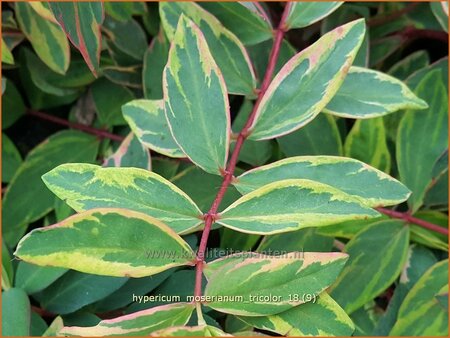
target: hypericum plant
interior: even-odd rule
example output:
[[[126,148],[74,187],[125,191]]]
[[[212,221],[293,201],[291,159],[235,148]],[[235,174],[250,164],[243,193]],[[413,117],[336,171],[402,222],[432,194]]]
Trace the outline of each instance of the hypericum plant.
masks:
[[[312,25],[337,10],[342,2],[287,2],[277,27],[273,28],[262,4],[163,2],[158,5],[162,28],[145,57],[155,62],[144,64],[145,99],[134,99],[125,91],[114,91],[128,102],[122,106],[123,117],[132,131],[102,165],[64,162],[93,161],[98,147],[74,131],[53,136],[53,142],[39,146],[26,158],[29,169],[53,153],[60,164],[54,168],[39,167],[32,175],[40,176],[50,191],[78,213],[59,207],[58,223],[34,229],[21,239],[27,224],[41,216],[51,198],[33,201],[35,210],[19,214],[13,202],[20,189],[8,188],[4,202],[4,232],[10,248],[18,242],[14,255],[24,263],[54,268],[44,284],[70,277],[69,268],[86,274],[136,279],[124,292],[125,296],[141,288],[139,281],[160,285],[172,268],[193,267],[196,272],[178,280],[192,287],[185,299],[82,326],[55,321],[51,332],[61,335],[102,336],[112,335],[199,336],[249,335],[255,329],[286,335],[348,335],[367,333],[357,326],[374,300],[402,275],[396,290],[396,302],[373,330],[382,335],[447,334],[445,299],[448,295],[447,261],[423,253],[424,247],[409,245],[410,239],[444,251],[442,238],[432,239],[429,230],[448,235],[446,228],[436,225],[436,215],[413,217],[423,204],[433,178],[439,178],[446,172],[447,103],[443,69],[427,69],[408,82],[414,92],[401,80],[380,71],[353,64],[357,58],[366,58],[366,21],[360,18],[327,31],[315,42],[296,54],[283,44],[287,31]],[[121,50],[121,34],[126,35],[125,7],[107,3],[108,16],[105,20],[102,3],[16,3],[17,20],[37,55],[24,48],[22,59],[64,75],[69,66],[67,35],[94,75],[105,74],[111,79],[133,82],[133,70],[100,68],[100,28],[108,38],[108,51],[118,59],[126,59]],[[337,155],[295,155],[293,135],[304,129],[316,134],[315,143],[339,133],[334,117],[357,119],[343,145]],[[169,180],[153,171],[148,150],[194,164]],[[104,94],[105,83],[101,78],[90,87],[102,123],[119,126],[122,122],[100,103],[115,99]],[[385,115],[404,110],[404,114],[390,121],[398,131],[396,138],[397,168],[402,183],[388,174],[393,165],[386,140]],[[220,180],[207,208],[182,188],[185,175],[199,190],[205,179]],[[221,248],[232,242],[244,252],[209,257],[208,242],[212,229],[222,228]],[[246,49],[251,46],[274,38],[267,64],[254,64]],[[129,303],[106,293],[97,298],[96,309],[114,310]],[[54,37],[54,45],[37,43],[33,35],[38,34],[35,24]],[[239,115],[232,118],[229,99],[244,95]],[[227,329],[217,326],[210,313],[227,314]],[[60,151],[69,140],[79,148],[79,158],[73,158],[72,150]],[[408,214],[384,208],[407,202],[410,209]],[[272,140],[276,138],[286,158],[272,155]],[[128,40],[127,55],[139,58],[141,51]],[[201,233],[197,249],[188,234]],[[30,64],[31,78],[39,79],[39,70]],[[43,289],[22,282],[31,294]],[[415,157],[421,147],[427,150],[427,159]],[[14,288],[6,297],[23,300]],[[335,251],[331,252],[335,237],[349,239],[348,243],[334,242]],[[46,79],[46,88],[63,91]],[[26,169],[20,169],[11,182],[16,182]],[[421,317],[427,312],[432,313],[432,323]],[[233,186],[242,196],[228,195]],[[173,170],[160,162],[160,172]],[[237,167],[240,160],[255,167]],[[54,312],[68,313],[72,310],[53,308]],[[264,235],[256,251],[247,251],[258,243]],[[116,291],[126,282],[118,279]],[[401,64],[391,73],[401,74]],[[22,279],[28,266],[22,264]],[[37,297],[46,302],[45,293]],[[196,322],[190,320],[195,310]],[[375,272],[366,268],[378,266]]]

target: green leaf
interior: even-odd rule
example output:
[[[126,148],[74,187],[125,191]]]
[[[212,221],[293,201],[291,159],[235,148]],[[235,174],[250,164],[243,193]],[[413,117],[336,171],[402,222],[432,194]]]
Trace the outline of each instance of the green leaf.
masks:
[[[2,290],[6,291],[12,287],[14,278],[14,271],[13,267],[10,253],[4,241],[2,239],[2,255],[1,257],[2,261],[2,265],[1,284]]]
[[[111,82],[105,78],[101,78],[94,83],[91,87],[92,98],[97,112],[100,123],[107,126],[123,125],[125,124],[120,107],[130,101],[134,99],[134,95],[129,89]]]
[[[422,112],[407,111],[401,121],[399,125],[396,148],[397,163],[400,176],[402,182],[411,189],[413,193],[408,201],[410,208],[413,212],[417,211],[423,203],[426,190],[432,179],[433,175],[433,168],[435,163],[448,147],[448,95],[441,78],[440,71],[436,70],[428,74],[418,85],[416,89],[416,94],[426,100],[429,104],[429,108]]]
[[[52,285],[41,292],[32,295],[40,304],[41,308],[53,313],[62,314],[67,314],[72,313],[109,295],[121,287],[128,279],[126,278],[99,276],[90,274],[86,274],[71,270],[66,273],[60,278],[55,281]]]
[[[349,260],[336,282],[332,285],[330,294],[342,307],[349,314],[353,312],[374,298],[379,295],[391,285],[399,275],[406,260],[409,241],[409,230],[402,221],[394,220],[384,220],[368,226],[354,236],[345,246],[345,252],[349,254]]]
[[[140,91],[142,88],[142,67],[139,65],[135,66],[127,66],[129,67],[113,66],[103,67],[102,70],[103,75],[109,80],[114,83],[122,86],[139,89]]]
[[[55,197],[45,186],[41,179],[42,175],[62,163],[85,161],[93,161],[97,154],[99,143],[96,137],[77,131],[66,130],[54,134],[31,151],[26,158],[12,179],[4,196],[2,203],[2,208],[3,212],[2,219],[3,233],[5,240],[10,246],[14,246],[25,230],[28,223],[34,222],[45,215],[53,209]],[[75,149],[78,151],[68,151],[68,149]]]
[[[448,236],[422,227],[415,224],[409,224],[410,228],[410,235],[411,241],[422,244],[428,247],[437,249],[445,251],[448,251]],[[449,220],[447,214],[442,213],[438,211],[428,211],[424,210],[418,212],[414,214],[414,217],[424,220],[442,227],[444,229],[448,229]]]
[[[92,72],[96,77],[99,68],[101,45],[101,34],[100,27],[104,18],[103,6],[101,2],[48,2],[55,17],[58,21],[72,43],[80,52]]]
[[[371,118],[386,115],[402,109],[423,109],[427,108],[427,103],[418,97],[402,82],[393,77],[378,71],[357,67],[351,67],[342,85],[336,94],[326,106],[324,112],[343,117],[352,118]]]
[[[201,326],[184,326],[172,327],[165,329],[159,330],[152,333],[152,336],[162,337],[177,336],[182,336],[184,337],[189,336],[193,336],[197,337],[201,336],[203,337],[226,336],[232,336],[213,326],[207,325]]]
[[[140,99],[138,100],[134,100],[122,106],[122,112],[125,119],[134,133],[145,146],[157,152],[170,157],[184,157],[186,156],[181,150],[173,138],[169,128],[167,120],[164,113],[164,104],[163,100],[148,100]]]
[[[272,256],[253,254],[253,258],[247,253],[240,254],[240,260],[236,265],[236,260],[227,261],[228,257],[211,262],[207,266],[219,264],[220,268],[211,276],[203,294],[208,297],[206,305],[221,312],[247,316],[253,316],[270,315],[279,313],[306,302],[312,299],[330,285],[335,279],[345,264],[348,255],[340,253],[312,253],[294,252],[281,256]]]
[[[134,13],[134,3],[132,2],[109,2],[109,1],[104,3],[106,13],[112,17],[116,20],[123,21],[127,21],[132,18],[132,16]]]
[[[16,288],[12,288],[12,289],[2,292],[2,308],[4,311],[2,317],[2,336],[29,336],[30,334],[31,311],[30,302],[26,293],[22,289]]]
[[[378,212],[364,205],[361,200],[328,185],[314,181],[299,179],[290,179],[270,183],[245,195],[231,205],[219,215],[217,222],[225,226],[241,232],[259,234],[272,234],[292,231],[308,227],[323,226],[348,220],[372,218],[378,216]]]
[[[14,59],[12,54],[2,37],[2,42],[1,49],[2,53],[1,54],[2,62],[4,63],[13,65],[14,63]]]
[[[105,160],[103,166],[110,167],[133,167],[145,169],[151,171],[151,160],[150,153],[147,148],[144,147],[134,135],[133,133],[130,133],[124,140],[115,152]]]
[[[351,320],[341,307],[324,291],[318,296],[316,301],[311,301],[275,315],[264,317],[238,317],[243,321],[259,329],[274,332],[284,336],[351,336],[354,330],[354,325]]]
[[[243,45],[236,36],[223,26],[215,17],[193,2],[161,2],[159,5],[161,20],[165,31],[170,41],[177,39],[175,33],[179,19],[182,14],[196,25],[201,32],[215,62],[219,68],[225,82],[227,92],[234,94],[240,94],[253,97],[255,96],[256,80],[248,55]],[[205,73],[210,74],[207,70],[210,66],[206,66]],[[187,43],[196,43],[186,40]]]
[[[9,138],[6,134],[2,133],[2,146],[1,144],[2,150],[2,182],[6,183],[10,182],[15,173],[18,169],[23,161],[21,156],[19,152],[14,144]]]
[[[334,155],[338,156],[343,154],[341,135],[340,134],[334,117],[327,114],[319,114],[316,118],[302,128],[298,130],[276,139],[283,153],[288,157],[303,155]]]
[[[246,194],[267,184],[281,180],[292,179],[307,179],[327,184],[341,190],[346,193],[358,198],[366,204],[373,207],[385,205],[394,205],[399,204],[407,199],[410,193],[408,189],[401,183],[388,175],[357,160],[343,157],[323,156],[299,156],[282,160],[251,170],[236,178],[233,183],[241,193]]]
[[[123,286],[113,293],[97,302],[91,306],[95,311],[97,313],[105,312],[122,308],[135,301],[132,295],[145,295],[149,293],[161,284],[166,281],[167,277],[173,273],[173,269],[170,269],[152,276],[140,278],[130,278]]]
[[[239,160],[249,164],[253,166],[259,166],[265,164],[269,160],[272,155],[273,151],[273,146],[272,141],[257,141],[247,140],[243,144],[241,150],[239,154]],[[236,135],[244,128],[245,124],[249,117],[253,108],[253,103],[249,100],[245,100],[232,124],[232,129]],[[235,142],[232,142],[230,151],[232,152],[235,146]]]
[[[44,319],[41,317],[35,312],[31,312],[30,337],[31,336],[42,336],[44,332],[48,329],[48,326]]]
[[[392,76],[399,79],[403,80],[407,79],[410,75],[419,69],[423,68],[428,66],[430,62],[429,57],[426,50],[419,50],[407,56],[396,63],[389,69],[388,73]]]
[[[191,21],[182,15],[169,52],[169,59],[164,72],[163,84],[166,117],[173,136],[177,143],[186,155],[195,163],[204,170],[210,173],[219,174],[224,170],[227,160],[230,135],[230,123],[229,106],[226,88],[221,73],[209,51],[206,41],[198,27]]]
[[[314,23],[321,20],[333,12],[341,6],[344,2],[294,2],[290,4],[286,21],[285,25],[286,29],[301,28],[312,25]]]
[[[99,166],[87,164],[64,164],[45,174],[42,178],[49,189],[70,206],[78,212],[103,207],[111,207],[128,209],[144,213],[158,219],[166,224],[178,233],[188,233],[197,230],[202,222],[202,213],[195,204],[186,194],[171,183],[157,174],[139,168],[103,168]]]
[[[347,136],[344,147],[346,156],[360,160],[389,174],[391,166],[391,156],[387,145],[386,132],[382,118],[374,118],[367,120],[357,120]]]
[[[141,336],[148,335],[153,332],[162,329],[176,326],[185,325],[189,319],[194,308],[193,303],[176,303],[152,308],[112,319],[102,321],[97,325],[93,327],[64,327],[59,331],[59,335],[84,336],[105,336],[109,335],[128,336]]]
[[[35,229],[28,234],[19,242],[15,255],[23,260],[34,264],[68,268],[87,273],[110,276],[141,277],[152,275],[176,266],[191,265],[195,255],[187,243],[165,224],[156,219],[141,213],[122,209],[94,209],[73,216],[53,226]],[[58,243],[58,245],[48,245],[48,243]],[[78,243],[75,248],[72,243]]]
[[[292,232],[268,236],[264,236],[257,249],[258,252],[271,255],[284,254],[288,252],[300,251],[305,252],[327,252],[332,250],[333,239],[328,237],[322,236],[318,234],[318,229],[312,228],[308,228]]]
[[[106,17],[102,27],[103,30],[109,38],[111,43],[115,45],[119,50],[136,60],[142,61],[147,45],[147,38],[143,29],[138,23],[138,22],[133,19],[124,22],[122,21],[117,21],[110,17]]]
[[[15,5],[15,12],[17,20],[22,31],[30,42],[40,59],[50,68],[54,71],[60,74],[65,74],[69,66],[70,58],[70,51],[69,44],[62,28],[56,23],[46,20],[35,11],[29,3],[20,2]]]
[[[399,282],[396,287],[393,295],[385,312],[378,322],[373,332],[369,332],[369,334],[380,336],[387,336],[396,322],[399,308],[407,294],[425,272],[438,261],[432,251],[418,245],[413,244],[409,247],[407,259],[402,271]]]
[[[438,1],[436,2],[430,2],[431,9],[434,15],[439,23],[446,32],[448,32],[448,16],[449,12],[448,3],[445,1]]]
[[[360,19],[339,27],[323,36],[315,43],[293,57],[280,71],[275,77],[265,93],[257,110],[255,119],[251,128],[250,139],[257,140],[269,139],[284,135],[302,127],[312,120],[328,103],[337,91],[344,80],[346,74],[362,42],[365,31],[364,20]]]
[[[163,71],[167,62],[169,49],[169,43],[162,29],[160,31],[156,37],[154,37],[144,55],[143,72],[143,85],[145,98],[150,99],[163,99],[162,78]]]
[[[448,336],[448,311],[439,302],[437,297],[442,294],[448,293],[448,259],[437,263],[429,269],[423,275],[409,292],[406,297],[399,310],[398,319],[392,330],[389,334],[397,336],[405,335],[408,336]]]
[[[15,287],[21,288],[29,294],[33,294],[46,288],[47,287],[60,277],[67,271],[66,269],[51,267],[43,266],[39,266],[22,261],[18,263],[15,281]]]
[[[387,216],[383,215],[375,219],[360,220],[348,221],[339,223],[324,227],[317,228],[317,233],[324,236],[344,238],[347,239],[351,239],[360,231],[361,231],[371,224],[378,222],[383,219],[389,219]]]
[[[273,36],[273,29],[269,18],[263,10],[254,10],[249,3],[233,2],[199,2],[200,5],[219,19],[224,26],[232,32],[246,45],[253,45],[272,38]]]
[[[1,96],[2,100],[2,129],[6,129],[12,125],[25,113],[26,109],[22,98],[16,87],[13,82],[8,80],[5,91]]]
[[[216,175],[209,174],[203,171],[199,168],[193,165],[192,165],[181,171],[176,176],[171,179],[171,182],[187,193],[203,212],[207,212],[214,200],[215,196],[211,192],[216,190],[222,184],[222,178]],[[220,206],[219,210],[222,210],[241,196],[235,189],[230,187],[225,194]]]

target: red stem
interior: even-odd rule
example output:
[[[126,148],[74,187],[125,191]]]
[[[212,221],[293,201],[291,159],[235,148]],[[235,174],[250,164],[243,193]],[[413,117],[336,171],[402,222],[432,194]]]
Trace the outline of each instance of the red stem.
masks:
[[[70,127],[71,128],[77,129],[96,136],[100,138],[106,138],[115,141],[119,141],[119,142],[123,141],[125,137],[118,135],[113,134],[108,132],[108,131],[88,126],[80,123],[72,122],[66,120],[52,115],[37,111],[29,110],[26,112],[30,115],[35,116],[44,120],[52,122],[58,124]]]
[[[419,39],[431,39],[440,41],[446,43],[448,43],[448,33],[447,33],[443,31],[439,31],[427,29],[419,29],[412,27],[406,27],[404,30],[399,32],[398,34],[402,37],[406,39],[412,40]]]
[[[412,216],[408,213],[405,213],[383,208],[377,208],[378,211],[393,218],[401,219],[409,223],[412,223],[436,232],[446,235],[448,235],[448,229],[437,225]]]
[[[278,58],[282,41],[286,30],[284,26],[289,10],[290,4],[287,3],[278,27],[275,32],[275,38],[269,59],[269,61],[261,87],[258,93],[258,97],[251,113],[245,125],[238,135],[234,149],[226,169],[223,174],[224,178],[221,186],[213,202],[211,207],[204,217],[205,225],[201,238],[199,248],[197,252],[196,263],[196,276],[194,294],[195,298],[201,296],[203,270],[206,247],[212,224],[214,223],[218,216],[217,212],[221,202],[229,186],[232,181],[238,158],[240,151],[245,140],[248,137],[250,128],[254,120],[259,105],[271,81]]]

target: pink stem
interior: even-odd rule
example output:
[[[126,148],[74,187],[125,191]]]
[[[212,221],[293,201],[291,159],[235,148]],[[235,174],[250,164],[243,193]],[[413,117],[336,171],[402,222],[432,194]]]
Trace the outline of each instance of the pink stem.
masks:
[[[446,235],[448,235],[448,229],[437,225],[412,216],[408,213],[406,213],[395,211],[390,209],[382,208],[377,208],[378,211],[393,218],[405,220],[406,222],[415,224],[427,229]]]
[[[255,118],[258,107],[271,81],[278,58],[284,35],[286,31],[284,26],[289,10],[290,4],[287,3],[278,27],[275,32],[275,40],[270,54],[269,61],[261,87],[258,93],[258,97],[251,113],[245,125],[237,137],[235,146],[227,167],[223,174],[224,178],[221,186],[213,202],[211,207],[204,217],[205,225],[201,238],[199,248],[197,252],[196,263],[196,276],[194,294],[197,297],[201,296],[202,281],[205,253],[208,239],[212,225],[218,216],[217,213],[221,202],[233,178],[233,176],[242,146],[249,133],[251,127]]]

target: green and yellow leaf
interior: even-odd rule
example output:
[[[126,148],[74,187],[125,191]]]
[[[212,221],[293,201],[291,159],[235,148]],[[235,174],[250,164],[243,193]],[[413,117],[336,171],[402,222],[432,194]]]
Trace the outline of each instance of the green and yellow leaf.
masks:
[[[31,151],[16,172],[9,183],[8,188],[3,198],[2,205],[2,229],[5,240],[9,246],[13,247],[24,233],[28,224],[39,219],[51,211],[54,207],[55,196],[47,189],[41,179],[41,176],[55,167],[63,163],[84,161],[89,162],[94,161],[97,154],[99,143],[97,138],[82,132],[70,130],[66,130],[54,134]],[[78,151],[68,151],[68,149],[75,149]]]
[[[426,109],[428,105],[426,102],[416,96],[403,82],[391,76],[378,71],[368,69],[359,67],[351,67],[342,85],[332,99],[324,109],[324,112],[343,117],[361,119],[373,118],[386,115],[402,109]]]
[[[43,266],[50,266],[66,268],[92,274],[122,277],[142,277],[155,274],[176,266],[191,265],[196,256],[189,245],[169,227],[160,221],[145,214],[129,210],[108,208],[109,209],[94,209],[72,216],[61,222],[51,226],[35,229],[22,238],[17,247],[15,256],[27,262]]]
[[[161,176],[143,169],[133,168],[103,168],[99,166],[87,164],[64,164],[50,171],[41,178],[50,190],[74,209],[79,212],[96,208],[112,207],[128,209],[144,213],[160,220],[177,232],[183,234],[197,230],[201,224],[202,213],[195,204],[185,193]]]
[[[277,314],[309,301],[313,299],[330,285],[334,281],[346,262],[348,255],[340,253],[315,253],[294,252],[279,256],[256,255],[249,253],[241,257],[241,261],[237,263],[234,259],[223,265],[213,274],[205,288],[206,305],[221,312],[245,316],[261,316]],[[219,259],[208,264],[221,264]]]
[[[303,2],[299,1],[290,3],[288,14],[285,25],[286,29],[301,28],[311,25],[316,22],[321,20],[333,12],[341,6],[344,3],[339,1],[331,2],[325,1],[317,2]]]
[[[347,313],[349,314],[360,308],[365,304],[373,299],[387,289],[396,279],[400,274],[407,258],[409,239],[409,229],[402,221],[396,220],[384,220],[370,225],[366,227],[355,235],[345,246],[345,252],[349,254],[349,260],[336,282],[331,287],[330,294]]]
[[[25,2],[18,2],[15,6],[15,11],[17,20],[22,31],[30,42],[40,59],[50,68],[54,71],[60,74],[65,74],[69,66],[70,58],[70,48],[65,34],[63,30],[59,25],[44,18],[34,10],[30,4]]]
[[[101,35],[100,26],[103,22],[104,16],[103,6],[102,2],[49,2],[50,7],[54,15],[72,43],[80,52],[93,74],[97,76],[99,68],[101,45]]]
[[[437,263],[430,268],[426,272],[417,282],[407,295],[405,299],[400,307],[397,321],[390,333],[391,336],[448,336],[448,309],[442,306],[438,297],[442,295],[448,299],[448,259]]]
[[[227,162],[230,136],[230,118],[228,98],[225,84],[220,71],[211,54],[203,34],[192,21],[181,15],[170,49],[168,62],[164,71],[163,84],[165,111],[170,130],[175,140],[184,153],[196,164],[209,173],[220,174]]]
[[[95,326],[91,327],[78,327],[74,326],[64,327],[58,332],[58,335],[73,336],[106,336],[110,335],[119,336],[143,336],[159,330],[176,326],[185,325],[188,321],[194,308],[194,304],[182,303],[175,303],[156,307],[108,320],[103,320]]]
[[[355,57],[364,37],[365,31],[364,19],[360,19],[339,27],[324,35],[316,42],[292,58],[280,71],[275,77],[265,93],[257,110],[249,138],[255,140],[261,140],[275,138],[289,133],[305,125],[317,116],[320,112],[329,102],[339,89]]]
[[[270,183],[245,195],[231,205],[220,214],[217,222],[227,227],[242,232],[258,234],[272,234],[286,232],[311,227],[323,226],[344,221],[377,217],[378,212],[363,204],[361,200],[331,186],[315,181],[299,179],[290,179]]]
[[[324,291],[318,296],[316,301],[311,301],[275,315],[263,317],[238,317],[243,321],[259,329],[274,332],[284,336],[351,336],[354,330],[354,324],[342,308]]]
[[[413,212],[417,211],[423,203],[427,188],[433,177],[433,169],[435,164],[448,147],[448,94],[443,83],[440,71],[434,70],[424,77],[417,86],[415,91],[418,96],[423,98],[428,102],[429,108],[422,112],[417,112],[409,110],[405,113],[399,125],[398,130],[396,148],[397,165],[401,180],[413,193],[408,201],[410,208]]]
[[[163,100],[148,100],[140,99],[138,100],[134,100],[122,106],[122,112],[125,119],[134,133],[145,146],[159,153],[172,157],[184,157],[186,156],[181,150],[173,138],[169,128],[167,120],[164,113],[164,104]]]
[[[162,23],[169,40],[173,40],[179,19],[182,14],[194,22],[203,34],[210,51],[222,74],[226,84],[227,92],[235,94],[240,94],[253,97],[255,95],[256,81],[249,57],[243,45],[236,36],[221,24],[216,18],[194,2],[161,2],[159,7]]]
[[[374,119],[362,120],[357,120],[347,136],[344,147],[345,155],[346,156],[360,160],[389,174],[391,166],[391,155],[387,145],[387,140],[385,126],[382,118],[372,118]]]
[[[323,183],[334,187],[350,195],[360,199],[361,201],[369,206],[374,207],[400,204],[410,196],[410,191],[401,183],[388,175],[357,160],[343,157],[327,156],[300,156],[285,159],[251,170],[236,178],[233,184],[241,193],[246,194],[272,182],[289,179],[306,179]]]

